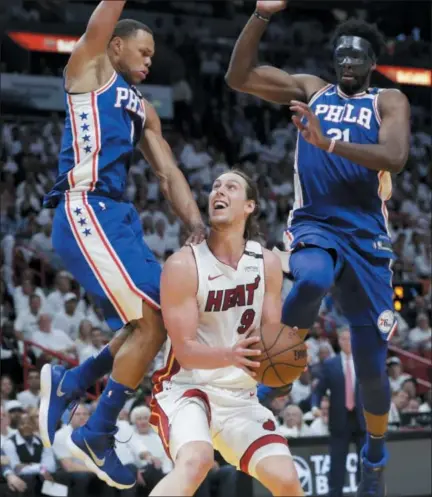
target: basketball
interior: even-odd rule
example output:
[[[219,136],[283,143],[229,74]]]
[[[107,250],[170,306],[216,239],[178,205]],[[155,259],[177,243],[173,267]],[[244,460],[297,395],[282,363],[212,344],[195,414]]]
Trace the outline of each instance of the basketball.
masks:
[[[255,369],[257,381],[269,387],[278,387],[294,382],[301,374],[307,365],[307,348],[304,342],[299,336],[297,330],[282,324],[268,324],[253,330],[248,336],[257,336],[261,341],[249,347],[253,349],[258,349],[262,351],[261,355],[253,358],[261,363],[259,368]]]

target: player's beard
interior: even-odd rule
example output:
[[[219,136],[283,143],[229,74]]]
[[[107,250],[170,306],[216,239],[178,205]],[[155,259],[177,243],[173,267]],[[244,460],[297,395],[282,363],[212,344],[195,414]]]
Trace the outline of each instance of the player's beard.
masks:
[[[357,93],[361,90],[365,90],[368,85],[368,83],[370,72],[365,73],[367,74],[354,74],[352,81],[343,81],[341,74],[338,74],[338,84],[341,89],[345,94],[349,95],[353,95]]]

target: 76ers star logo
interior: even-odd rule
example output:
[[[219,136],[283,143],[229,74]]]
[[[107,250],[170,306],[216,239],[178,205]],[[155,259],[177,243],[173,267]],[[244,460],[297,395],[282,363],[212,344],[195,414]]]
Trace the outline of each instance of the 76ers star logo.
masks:
[[[378,318],[377,322],[378,328],[382,333],[387,334],[391,331],[394,325],[395,320],[395,316],[392,310],[386,310],[381,313]]]

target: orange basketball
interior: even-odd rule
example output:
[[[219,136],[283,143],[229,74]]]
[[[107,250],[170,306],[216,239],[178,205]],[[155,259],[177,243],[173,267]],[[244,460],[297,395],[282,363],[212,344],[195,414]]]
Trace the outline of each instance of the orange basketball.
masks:
[[[268,324],[254,330],[247,336],[256,336],[260,338],[260,342],[253,345],[249,348],[262,350],[262,355],[253,358],[261,363],[259,368],[255,369],[257,381],[270,387],[279,387],[291,383],[299,377],[307,365],[307,348],[304,342],[299,336],[297,330],[282,324]]]

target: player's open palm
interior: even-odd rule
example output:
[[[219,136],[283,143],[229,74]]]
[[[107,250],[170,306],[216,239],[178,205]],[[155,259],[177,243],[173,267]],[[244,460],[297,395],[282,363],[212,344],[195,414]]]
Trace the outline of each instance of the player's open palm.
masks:
[[[292,121],[306,141],[311,144],[323,149],[328,148],[326,147],[327,141],[322,132],[320,122],[318,118],[309,106],[305,103],[300,101],[292,100],[290,104],[290,110],[295,113],[292,117]]]
[[[231,364],[243,370],[252,376],[257,376],[253,370],[260,367],[260,362],[256,361],[256,357],[262,354],[261,350],[251,349],[249,347],[259,342],[261,338],[255,336],[242,338],[236,342],[231,351]]]
[[[256,8],[259,13],[268,14],[273,14],[282,10],[286,8],[287,2],[287,0],[259,0],[258,2],[257,0]]]

